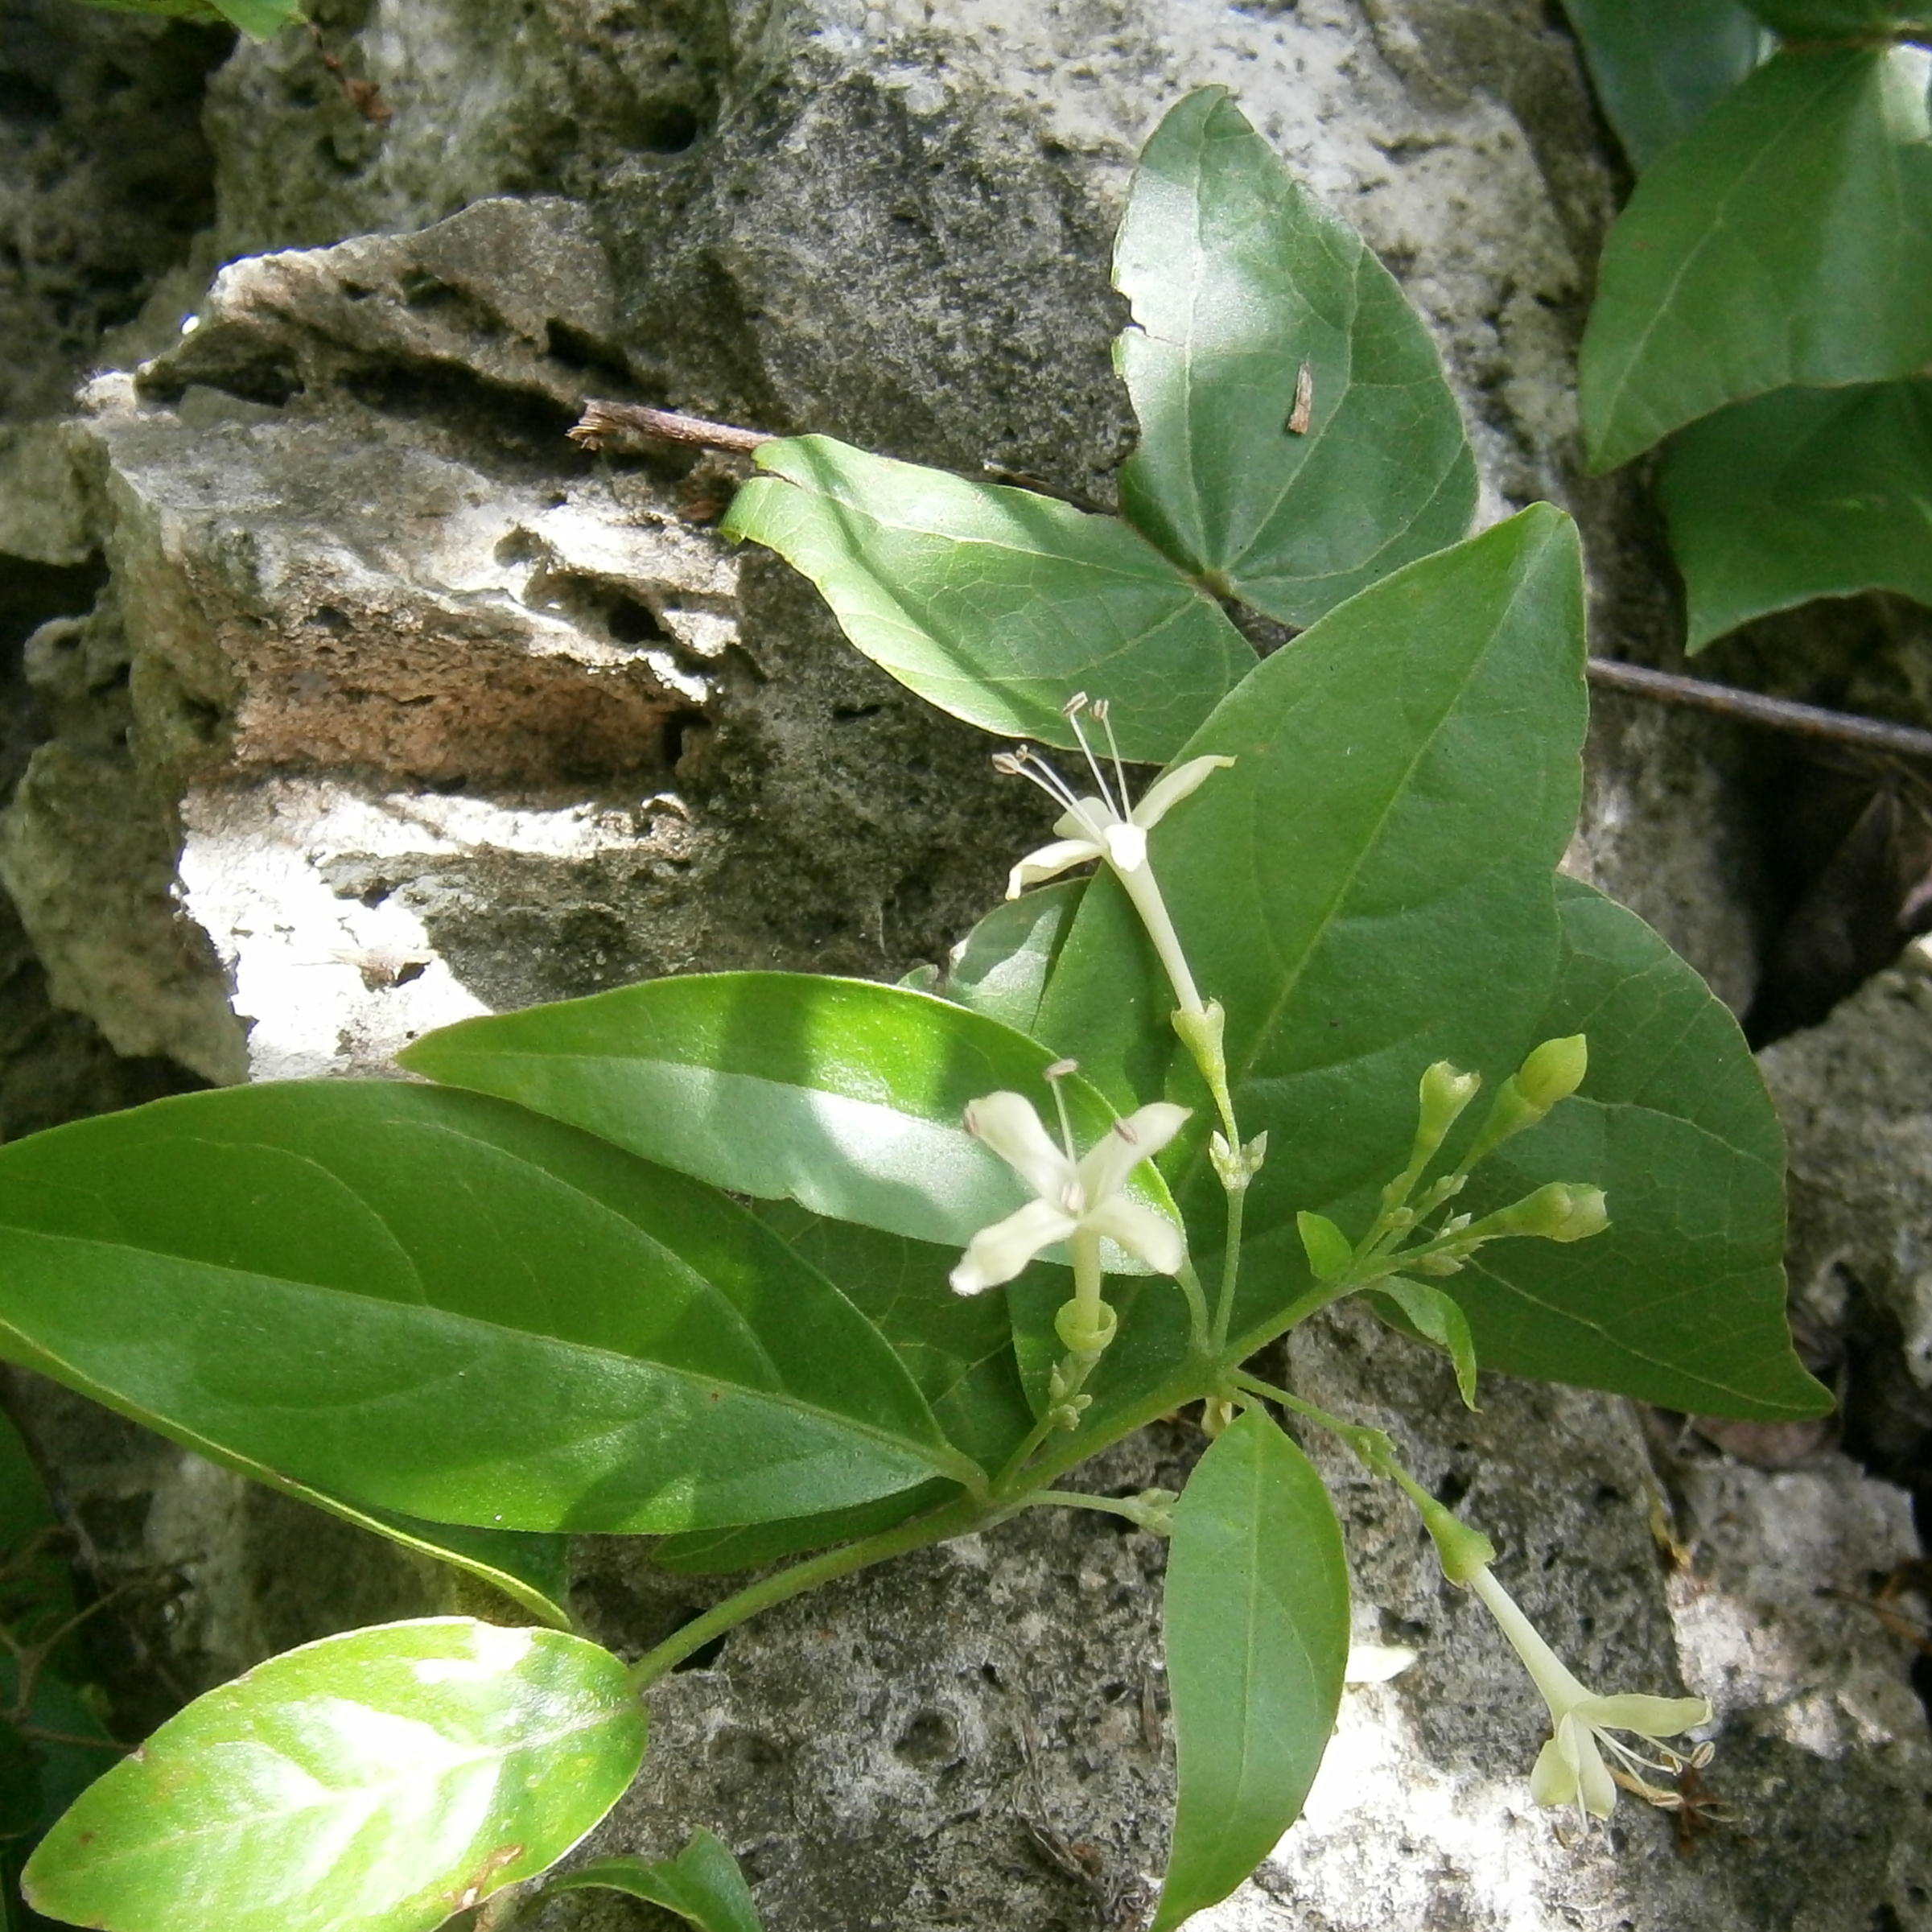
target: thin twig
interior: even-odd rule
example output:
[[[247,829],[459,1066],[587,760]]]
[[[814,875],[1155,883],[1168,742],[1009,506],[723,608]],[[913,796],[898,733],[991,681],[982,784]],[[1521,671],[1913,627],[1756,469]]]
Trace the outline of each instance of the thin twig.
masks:
[[[606,400],[587,399],[579,422],[567,434],[587,450],[599,451],[615,443],[636,437],[693,447],[747,454],[777,439],[772,433],[719,423],[677,412]]]
[[[1590,682],[1600,687],[1706,710],[1749,723],[1819,739],[1852,744],[1932,761],[1932,731],[1835,711],[1606,659],[1592,657],[1586,665]]]

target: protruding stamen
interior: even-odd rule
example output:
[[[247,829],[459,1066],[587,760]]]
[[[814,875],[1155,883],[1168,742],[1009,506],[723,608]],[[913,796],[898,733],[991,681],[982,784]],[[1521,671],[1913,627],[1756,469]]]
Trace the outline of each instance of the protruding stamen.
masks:
[[[1067,1061],[1055,1062],[1046,1072],[1057,1110],[1064,1148],[1069,1163],[1077,1164],[1077,1158],[1069,1114],[1061,1080],[1076,1063]],[[1077,1213],[1081,1209],[1069,1209]]]
[[[1117,818],[1124,821],[1128,816],[1127,794],[1123,785],[1118,805],[1114,801],[1110,785],[1094,754],[1078,715],[1069,711],[1069,717],[1081,751],[1085,757],[1101,800]],[[1084,707],[1086,702],[1082,694],[1081,702]]]
[[[995,754],[995,761],[998,769],[1024,777],[1045,793],[1063,811],[1079,812],[1079,800],[1057,770],[1030,745],[1022,744],[1016,754]],[[1010,757],[1010,767],[999,764],[1000,757]]]
[[[995,772],[1005,776],[1026,776],[1025,766],[1020,760],[1010,753],[1003,752],[992,755],[991,762]]]
[[[1123,764],[1110,720],[1110,702],[1104,699],[1096,702],[1092,707],[1093,714],[1102,723],[1106,731],[1110,756],[1114,766],[1124,812],[1128,791]]]
[[[1063,715],[1071,720],[1077,718],[1080,713],[1087,708],[1090,702],[1086,694],[1076,691],[1062,706]]]

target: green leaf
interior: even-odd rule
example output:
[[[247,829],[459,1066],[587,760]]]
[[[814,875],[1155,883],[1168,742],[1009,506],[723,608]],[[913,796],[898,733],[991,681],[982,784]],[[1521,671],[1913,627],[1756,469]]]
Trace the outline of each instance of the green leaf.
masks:
[[[1797,1362],[1784,1318],[1782,1134],[1753,1057],[1732,1016],[1691,968],[1637,917],[1580,883],[1559,881],[1565,945],[1563,974],[1537,1036],[1587,1033],[1591,1054],[1586,1089],[1483,1164],[1462,1203],[1479,1214],[1552,1180],[1588,1180],[1605,1190],[1612,1224],[1605,1233],[1566,1247],[1532,1239],[1493,1243],[1447,1284],[1467,1311],[1483,1363],[1493,1370],[1603,1389],[1690,1412],[1780,1419],[1823,1413],[1831,1399]]]
[[[1114,282],[1131,302],[1135,324],[1118,340],[1117,358],[1142,427],[1140,447],[1121,472],[1123,513],[1186,568],[1283,623],[1304,626],[1389,571],[1463,537],[1477,501],[1474,468],[1459,411],[1428,333],[1391,277],[1352,229],[1306,192],[1219,87],[1193,93],[1170,111],[1143,152],[1115,249]],[[1289,429],[1305,366],[1310,405],[1305,434]],[[1116,728],[1133,702],[1126,690],[1095,683],[1116,702]]]
[[[1349,1580],[1339,1525],[1315,1468],[1263,1411],[1247,1410],[1203,1454],[1176,1506],[1164,1601],[1166,1650],[1176,1743],[1178,1792],[1172,1851],[1151,1932],[1166,1932],[1231,1893],[1271,1850],[1299,1814],[1334,1727],[1349,1647]]]
[[[1187,749],[1235,758],[1151,834],[1151,860],[1201,988],[1226,1007],[1226,1048],[1242,1133],[1269,1132],[1269,1157],[1247,1195],[1249,1320],[1281,1312],[1309,1283],[1294,1219],[1304,1208],[1357,1226],[1410,1146],[1419,1073],[1438,1058],[1473,1069],[1513,1068],[1540,1036],[1533,1031],[1555,982],[1559,940],[1551,875],[1575,822],[1584,717],[1582,581],[1575,528],[1559,511],[1543,505],[1370,587],[1260,665]],[[1091,883],[1048,986],[1041,1030],[1118,1101],[1172,1083],[1176,1096],[1201,1099],[1190,1071],[1179,1070],[1162,987],[1114,881]],[[1197,1231],[1218,1228],[1220,1192],[1202,1144],[1205,1112],[1164,1164]],[[1132,1353],[1127,1324],[1102,1367]]]
[[[299,0],[210,0],[220,14],[255,41],[266,41],[287,26],[300,22],[303,17]]]
[[[1022,1205],[1030,1193],[1002,1160],[963,1131],[961,1114],[970,1099],[999,1090],[1022,1091],[1053,1116],[1044,1071],[1057,1055],[1011,1028],[934,996],[865,982],[808,974],[737,973],[661,979],[578,1000],[463,1021],[426,1036],[398,1057],[404,1066],[439,1081],[499,1095],[723,1188],[762,1199],[793,1199],[813,1213],[954,1248]],[[1061,1081],[1082,1147],[1109,1129],[1113,1116],[1083,1081]],[[1172,1214],[1162,1183],[1143,1165],[1128,1191]],[[1141,1272],[1142,1264],[1120,1255],[1121,1271]]]
[[[946,1277],[958,1256],[953,1250],[812,1214],[790,1202],[761,1203],[758,1217],[861,1311],[896,1350],[950,1440],[983,1469],[997,1469],[1029,1431],[1034,1419],[1015,1367],[1009,1320],[999,1293],[965,1296],[952,1291]]]
[[[628,1787],[644,1757],[646,1717],[620,1660],[595,1646],[555,1630],[503,1629],[465,1618],[445,1618],[392,1625],[325,1639],[279,1656],[194,1702],[82,1796],[28,1861],[23,1889],[37,1910],[111,1932],[426,1932],[459,1909],[546,1868],[603,1817]]]
[[[512,1530],[676,1530],[840,1508],[945,1474],[974,1479],[887,1343],[844,1298],[744,1211],[709,1188],[550,1122],[480,1096],[395,1082],[338,1081],[207,1092],[82,1122],[0,1147],[0,1351],[216,1457],[381,1509],[431,1520]]]
[[[1584,51],[1598,99],[1633,166],[1642,169],[1662,150],[1686,134],[1714,104],[1753,71],[1771,50],[1770,35],[1739,0],[1563,0],[1565,11]]]
[[[1923,379],[1832,390],[1783,389],[1703,419],[1676,435],[1663,454],[1658,491],[1688,595],[1689,647],[1693,652],[1751,619],[1811,600],[1879,587],[1932,604],[1932,380]]]
[[[1377,1297],[1387,1300],[1408,1330],[1450,1355],[1460,1397],[1468,1408],[1477,1410],[1477,1361],[1471,1329],[1461,1307],[1449,1294],[1437,1287],[1398,1277],[1389,1277],[1370,1291],[1372,1304]]]
[[[0,1716],[0,1839],[18,1838],[34,1831],[40,1822],[43,1800],[35,1749],[13,1720]]]
[[[1728,405],[1788,385],[1835,387],[1909,377],[1932,360],[1932,133],[1926,111],[1928,56],[1918,49],[1783,51],[1757,71],[1646,172],[1605,246],[1597,299],[1580,352],[1580,406],[1592,464],[1604,470],[1629,460],[1673,430]]]
[[[1932,30],[1932,10],[1921,0],[1746,0],[1753,12],[1780,34],[1797,39],[1852,38],[1891,33],[1902,35]]]
[[[546,1889],[554,1891],[591,1888],[612,1889],[660,1905],[689,1920],[702,1932],[761,1932],[755,1902],[739,1865],[727,1848],[710,1831],[700,1829],[676,1859],[653,1864],[633,1856],[615,1857],[589,1864],[553,1882]]]
[[[1319,1214],[1302,1211],[1296,1217],[1298,1230],[1310,1270],[1316,1279],[1325,1282],[1337,1278],[1346,1271],[1354,1258],[1353,1245],[1333,1221]]]
[[[1017,899],[1004,901],[978,922],[954,952],[942,978],[933,989],[940,995],[1028,1034],[1034,1034],[1047,979],[1085,885],[1085,879],[1062,879],[1025,892]]]
[[[991,731],[1069,749],[1077,744],[1061,707],[1078,690],[1113,700],[1121,752],[1130,760],[1160,762],[1168,756],[1254,661],[1252,650],[1210,596],[1124,524],[1024,490],[974,483],[937,471],[868,455],[828,438],[812,436],[763,445],[756,457],[761,473],[737,492],[724,531],[771,547],[817,585],[855,646],[899,681],[942,710]]]

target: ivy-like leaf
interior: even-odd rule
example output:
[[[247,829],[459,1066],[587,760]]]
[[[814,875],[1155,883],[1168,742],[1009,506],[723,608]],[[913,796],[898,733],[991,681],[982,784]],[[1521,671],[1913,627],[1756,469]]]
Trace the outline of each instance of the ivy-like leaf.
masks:
[[[1476,502],[1476,472],[1459,411],[1429,335],[1391,277],[1353,230],[1305,190],[1220,88],[1194,92],[1171,109],[1142,154],[1115,249],[1114,282],[1131,303],[1135,324],[1119,338],[1115,355],[1141,424],[1140,446],[1121,472],[1123,513],[1192,573],[1284,623],[1305,626],[1374,580],[1464,535]],[[1115,700],[1115,723],[1131,715],[1132,696],[1112,679],[1094,687]]]
[[[1022,1205],[1028,1192],[1003,1161],[962,1131],[966,1102],[998,1090],[1020,1090],[1052,1114],[1043,1072],[1056,1057],[1032,1039],[941,998],[871,982],[808,974],[735,973],[665,978],[570,1002],[463,1021],[426,1036],[398,1057],[403,1065],[439,1081],[499,1095],[721,1187],[764,1200],[792,1199],[816,1213],[954,1248]],[[1109,1129],[1113,1115],[1082,1080],[1060,1082],[1083,1147]],[[1128,1191],[1164,1212],[1174,1213],[1160,1179],[1143,1165]],[[1121,1271],[1143,1272],[1143,1264],[1121,1254]]]
[[[760,473],[738,492],[723,529],[774,550],[818,586],[855,646],[933,705],[991,731],[1067,748],[1076,744],[1061,707],[1081,689],[1114,700],[1122,755],[1132,760],[1164,761],[1254,663],[1254,653],[1209,595],[1127,525],[1030,492],[967,481],[941,472],[869,455],[822,435],[764,444],[756,455]]]
[[[620,1660],[592,1644],[552,1629],[508,1629],[459,1617],[385,1625],[322,1640],[275,1658],[196,1701],[80,1798],[27,1864],[23,1887],[37,1910],[108,1932],[425,1932],[504,1887],[543,1871],[597,1823],[628,1787],[645,1755],[645,1714]]]
[[[1564,10],[1584,51],[1597,97],[1633,167],[1642,169],[1661,150],[1686,134],[1712,105],[1750,73],[1771,51],[1772,36],[1740,0],[1563,0]]]
[[[1753,618],[1817,599],[1885,588],[1932,604],[1932,542],[1927,542],[1932,499],[1932,381],[1922,379],[1838,389],[1785,389],[1720,412],[1683,430],[1665,450],[1658,491],[1687,594],[1689,648],[1694,652]]]
[[[1563,976],[1537,1036],[1587,1034],[1591,1061],[1584,1090],[1481,1167],[1463,1204],[1478,1214],[1553,1180],[1587,1180],[1605,1189],[1611,1217],[1608,1231],[1567,1247],[1533,1240],[1497,1242],[1444,1284],[1467,1310],[1483,1364],[1494,1370],[1619,1392],[1678,1410],[1773,1420],[1817,1415],[1831,1407],[1829,1394],[1799,1366],[1784,1319],[1782,1133],[1753,1059],[1732,1017],[1695,973],[1635,915],[1575,880],[1559,880],[1565,948]]]
[[[1151,1932],[1167,1932],[1233,1891],[1269,1852],[1299,1814],[1333,1729],[1349,1645],[1349,1580],[1340,1528],[1323,1482],[1306,1457],[1263,1411],[1251,1408],[1237,1419],[1205,1452],[1176,1506],[1164,1600],[1164,1624],[1177,1756],[1177,1801],[1172,1854]]]
[[[554,1891],[596,1888],[614,1889],[661,1906],[688,1920],[702,1932],[761,1932],[754,1899],[735,1859],[720,1839],[702,1828],[674,1860],[652,1863],[634,1856],[614,1857],[588,1864],[554,1881],[547,1889]]]
[[[941,1473],[975,1481],[886,1341],[837,1291],[746,1212],[711,1189],[553,1123],[481,1096],[399,1083],[338,1081],[202,1093],[76,1123],[0,1148],[0,1350],[192,1446],[380,1510],[492,1529],[669,1530],[799,1515],[910,1488]]]
[[[1786,49],[1761,68],[1645,173],[1605,246],[1598,294],[1580,352],[1580,406],[1592,463],[1604,470],[1629,460],[1673,430],[1727,406],[1791,385],[1831,387],[1906,377],[1932,360],[1932,134],[1926,109],[1928,56],[1919,49]]]

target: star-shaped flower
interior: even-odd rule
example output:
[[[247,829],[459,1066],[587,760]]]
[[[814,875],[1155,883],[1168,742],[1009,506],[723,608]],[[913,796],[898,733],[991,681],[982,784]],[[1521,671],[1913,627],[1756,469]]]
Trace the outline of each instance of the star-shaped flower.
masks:
[[[1189,760],[1160,777],[1135,806],[1123,814],[1110,797],[1075,797],[1062,784],[1058,794],[1068,806],[1054,826],[1056,840],[1026,855],[1011,871],[1007,896],[1015,899],[1025,888],[1044,882],[1079,864],[1098,859],[1126,874],[1145,866],[1148,831],[1175,805],[1197,789],[1213,771],[1233,765],[1231,757],[1208,756]],[[1032,777],[1037,758],[1025,752],[1009,757],[1013,769]]]
[[[1712,1706],[1703,1698],[1669,1698],[1640,1694],[1597,1695],[1584,1687],[1559,1660],[1485,1565],[1472,1572],[1468,1583],[1487,1606],[1522,1660],[1550,1709],[1554,1734],[1540,1752],[1530,1778],[1531,1795],[1540,1806],[1578,1805],[1587,1815],[1607,1819],[1617,1804],[1617,1781],[1603,1754],[1607,1749],[1631,1788],[1655,1803],[1675,1804],[1677,1794],[1658,1789],[1643,1776],[1645,1770],[1674,1777],[1690,1761],[1659,1742],[1711,1720]],[[1662,1758],[1646,1757],[1609,1733],[1625,1731],[1658,1745]]]
[[[1185,1259],[1184,1237],[1176,1224],[1151,1208],[1124,1197],[1121,1190],[1135,1167],[1162,1151],[1190,1115],[1191,1110],[1172,1103],[1153,1102],[1115,1122],[1104,1137],[1082,1157],[1054,1143],[1031,1102],[1017,1093],[1002,1091],[974,1100],[966,1109],[966,1129],[1015,1168],[1037,1198],[974,1235],[949,1279],[955,1291],[970,1296],[1011,1281],[1041,1252],[1081,1233],[1110,1239],[1160,1273],[1172,1275]]]

